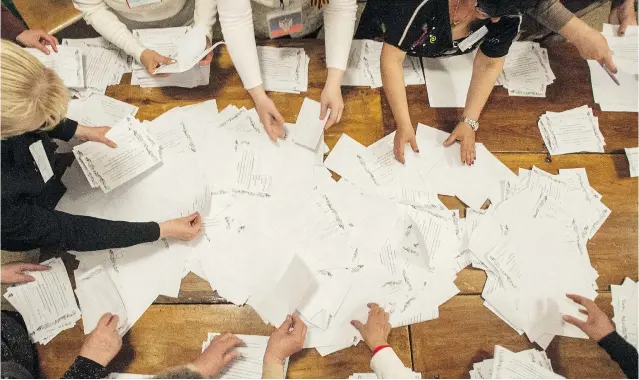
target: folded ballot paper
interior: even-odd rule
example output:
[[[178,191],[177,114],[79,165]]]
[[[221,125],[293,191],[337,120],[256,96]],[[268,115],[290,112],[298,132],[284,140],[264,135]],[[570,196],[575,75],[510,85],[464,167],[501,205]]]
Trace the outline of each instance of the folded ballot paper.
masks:
[[[585,105],[584,106],[563,112],[548,112],[541,116],[538,124],[543,140],[551,155],[558,155],[581,152],[593,152],[604,153],[605,140],[599,128],[598,118],[594,116],[591,108]]]
[[[206,45],[207,37],[203,27],[196,25],[185,33],[176,43],[176,49],[169,57],[176,61],[171,64],[163,65],[154,71],[154,74],[177,73],[185,72],[193,67],[216,47],[225,42],[221,41],[207,48]]]
[[[140,127],[141,123],[130,116],[114,125],[105,136],[118,145],[114,149],[102,143],[89,141],[74,147],[73,152],[91,187],[100,187],[104,192],[108,192],[143,173],[161,162],[160,147],[146,129]]]
[[[638,299],[639,297],[637,283],[626,277],[621,285],[611,285],[612,302],[614,315],[612,319],[615,324],[617,332],[626,340],[636,348],[638,342],[637,335]]]
[[[46,344],[61,332],[74,326],[81,316],[80,311],[77,306],[67,271],[63,262],[60,258],[52,258],[40,264],[50,266],[50,270],[28,272],[36,281],[21,284],[8,288],[4,296],[21,315],[25,322],[30,339],[35,343]]]
[[[481,361],[473,364],[473,368],[470,372],[470,379],[563,379],[563,377],[553,372],[550,360],[544,351],[540,351],[533,349],[526,350],[518,352],[512,352],[501,346],[496,345],[494,351],[494,358]]]
[[[634,148],[624,148],[629,165],[629,169],[630,177],[637,177],[639,174],[639,146]]]

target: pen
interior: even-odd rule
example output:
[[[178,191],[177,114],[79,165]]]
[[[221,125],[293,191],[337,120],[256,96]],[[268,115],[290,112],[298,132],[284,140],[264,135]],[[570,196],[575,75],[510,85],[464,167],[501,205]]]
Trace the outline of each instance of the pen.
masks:
[[[620,83],[616,77],[605,65],[600,63],[601,66],[615,83],[619,86],[620,86]]]

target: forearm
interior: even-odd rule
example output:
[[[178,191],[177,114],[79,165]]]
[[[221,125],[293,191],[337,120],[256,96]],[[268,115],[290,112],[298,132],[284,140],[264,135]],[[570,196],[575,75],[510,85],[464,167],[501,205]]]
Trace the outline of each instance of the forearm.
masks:
[[[505,58],[489,58],[479,50],[473,64],[473,73],[467,96],[464,112],[464,116],[474,120],[478,120],[485,105],[494,87],[494,85],[502,70]]]
[[[344,70],[339,69],[335,68],[328,68],[328,72],[325,87],[336,86],[340,87],[341,85],[344,74]]]
[[[207,37],[211,40],[212,34],[212,26],[214,25],[216,18],[217,8],[214,0],[195,0],[194,20],[194,24],[202,26],[206,32]]]
[[[283,364],[281,361],[277,361],[269,360],[265,359],[263,365],[262,379],[281,379],[285,378],[284,370],[283,368]]]
[[[620,367],[624,373],[629,378],[637,378],[638,372],[638,355],[636,349],[616,332],[612,332],[599,341],[598,343]]]
[[[355,26],[357,6],[356,0],[331,0],[324,10],[326,62],[328,68],[334,68],[342,70],[346,69],[351,44]]]
[[[586,38],[587,34],[591,32],[593,29],[580,19],[573,16],[567,24],[558,31],[564,37],[570,42],[574,44],[581,38]]]
[[[535,7],[529,10],[528,13],[530,15],[545,26],[554,32],[559,32],[574,16],[561,2],[560,0],[540,0]]]
[[[397,125],[397,129],[408,128],[412,128],[412,123],[410,119],[404,79],[403,66],[402,64],[406,54],[392,45],[384,44],[381,56],[381,71],[383,88],[390,105],[392,113]]]
[[[98,363],[90,359],[80,356],[78,356],[73,363],[65,373],[62,378],[65,379],[100,379],[104,378],[109,374],[105,367]]]
[[[19,19],[18,19],[12,14],[10,10],[2,6],[1,9],[1,22],[2,24],[0,30],[2,39],[6,39],[15,42],[18,35],[25,31],[26,29]]]

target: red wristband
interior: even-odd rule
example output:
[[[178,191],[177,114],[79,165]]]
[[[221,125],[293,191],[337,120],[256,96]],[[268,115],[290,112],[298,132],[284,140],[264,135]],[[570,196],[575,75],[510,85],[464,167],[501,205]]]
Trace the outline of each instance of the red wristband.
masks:
[[[389,347],[391,346],[387,344],[385,345],[381,345],[376,347],[372,352],[372,356],[373,356],[378,352],[385,348]]]

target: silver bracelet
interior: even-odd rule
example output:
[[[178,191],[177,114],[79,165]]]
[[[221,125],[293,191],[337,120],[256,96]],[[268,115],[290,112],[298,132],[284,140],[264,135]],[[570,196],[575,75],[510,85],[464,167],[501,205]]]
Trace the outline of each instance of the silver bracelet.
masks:
[[[471,127],[472,130],[476,132],[479,128],[479,122],[475,120],[469,118],[465,116],[464,116],[461,121],[467,124]]]

